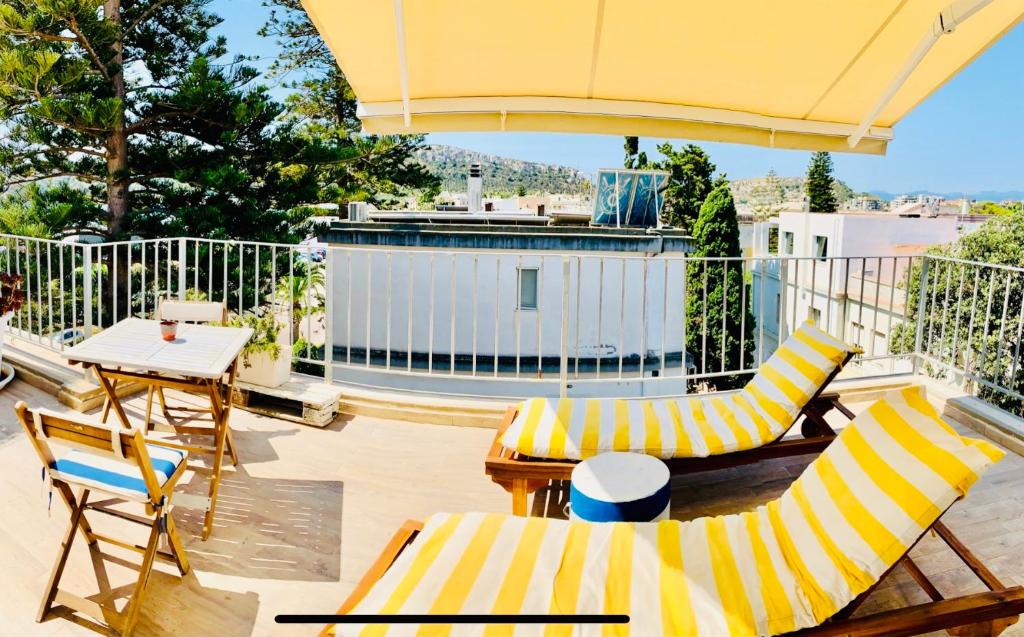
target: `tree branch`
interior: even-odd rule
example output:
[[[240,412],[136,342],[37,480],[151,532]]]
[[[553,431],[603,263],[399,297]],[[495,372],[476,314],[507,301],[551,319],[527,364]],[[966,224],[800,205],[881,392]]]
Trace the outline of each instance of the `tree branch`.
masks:
[[[125,35],[149,18],[152,14],[162,6],[168,3],[171,0],[158,0],[151,5],[138,17],[127,26],[123,31]]]
[[[6,183],[7,186],[14,186],[41,181],[48,179],[53,179],[63,177],[76,177],[85,180],[95,180],[97,176],[89,174],[70,171],[62,171],[53,173],[7,180]]]
[[[76,36],[77,41],[85,50],[94,64],[106,80],[110,81],[111,78],[106,67],[102,62],[97,54],[90,44],[88,40],[81,31],[79,27],[76,19],[72,16],[69,21],[69,28]]]
[[[24,153],[23,156],[30,156],[36,154],[44,154],[52,152],[73,153],[79,153],[102,158],[107,157],[104,152],[84,147],[66,146],[52,146],[46,149],[40,150],[30,153]]]
[[[44,41],[55,42],[64,42],[73,43],[78,41],[77,38],[51,34],[35,31],[16,31],[15,34],[27,37],[37,38]]]

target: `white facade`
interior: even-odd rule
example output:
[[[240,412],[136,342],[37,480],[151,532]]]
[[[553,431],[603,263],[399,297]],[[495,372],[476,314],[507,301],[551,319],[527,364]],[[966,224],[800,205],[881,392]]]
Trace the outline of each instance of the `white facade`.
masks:
[[[617,359],[620,353],[627,359],[641,355],[660,356],[661,343],[647,335],[665,335],[665,350],[678,356],[681,350],[683,265],[681,259],[647,260],[616,255],[572,254],[563,256],[539,253],[400,250],[338,251],[333,279],[335,299],[346,300],[344,314],[333,322],[335,345],[348,344],[356,351],[390,352],[405,363],[404,352],[447,361],[451,352],[471,366],[474,353],[480,366],[497,353],[500,358],[529,357],[559,358],[562,350],[562,324],[567,321],[570,357]],[[535,298],[532,283],[520,284],[520,272],[536,272]],[[568,316],[563,316],[563,292],[569,296]],[[679,301],[665,304],[664,290]]]
[[[865,360],[886,356],[892,330],[904,321],[907,277],[914,259],[929,247],[948,243],[977,228],[977,224],[963,224],[954,216],[926,217],[902,217],[891,214],[842,212],[838,213],[783,213],[775,220],[756,225],[753,250],[756,256],[775,257],[756,262],[753,271],[754,308],[764,300],[765,356],[777,347],[780,333],[788,334],[796,323],[811,319],[834,335],[865,349]]]

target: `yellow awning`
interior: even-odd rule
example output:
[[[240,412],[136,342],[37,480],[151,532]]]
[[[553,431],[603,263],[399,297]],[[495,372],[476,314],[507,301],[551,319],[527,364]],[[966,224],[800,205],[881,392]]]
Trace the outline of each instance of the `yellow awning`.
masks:
[[[301,0],[360,99],[359,114],[367,133],[412,133],[446,131],[529,131],[595,133],[733,142],[784,148],[884,153],[896,122],[1024,18],[1024,0],[777,0],[770,2],[653,0]]]

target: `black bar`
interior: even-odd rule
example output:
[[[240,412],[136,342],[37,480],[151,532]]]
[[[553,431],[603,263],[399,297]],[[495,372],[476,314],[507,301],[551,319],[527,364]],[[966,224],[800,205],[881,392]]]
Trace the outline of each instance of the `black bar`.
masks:
[[[534,614],[455,614],[451,615],[431,614],[355,615],[324,615],[283,614],[275,616],[275,622],[279,624],[628,624],[630,620],[629,614],[558,614],[554,615]]]

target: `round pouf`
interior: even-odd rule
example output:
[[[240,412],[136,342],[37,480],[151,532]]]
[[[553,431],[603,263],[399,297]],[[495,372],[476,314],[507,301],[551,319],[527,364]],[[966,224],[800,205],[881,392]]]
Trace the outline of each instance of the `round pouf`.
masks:
[[[572,471],[570,489],[570,519],[594,522],[613,522],[617,521],[644,522],[668,519],[670,506],[670,473],[666,464],[658,458],[644,454],[625,452],[607,452],[589,458],[579,463]]]

